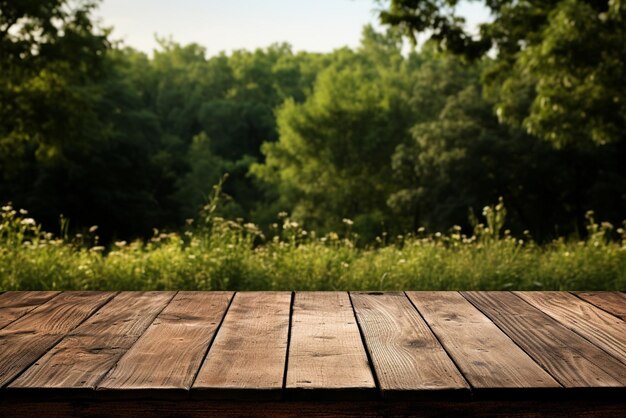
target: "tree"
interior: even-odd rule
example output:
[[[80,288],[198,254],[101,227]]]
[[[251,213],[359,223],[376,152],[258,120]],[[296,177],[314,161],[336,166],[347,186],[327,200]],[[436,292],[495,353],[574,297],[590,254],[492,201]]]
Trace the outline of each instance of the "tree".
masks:
[[[306,222],[309,226],[326,230],[340,227],[342,218],[354,219],[356,230],[372,235],[380,231],[383,224],[391,220],[385,214],[385,199],[392,185],[389,161],[395,147],[406,136],[410,123],[402,93],[407,87],[407,80],[402,80],[403,68],[406,64],[400,53],[400,44],[376,33],[370,28],[365,28],[362,48],[357,52],[343,50],[335,51],[333,63],[318,75],[313,92],[302,104],[288,99],[277,112],[279,142],[263,144],[262,149],[267,161],[263,164],[253,166],[253,173],[264,181],[277,185],[284,207],[291,209],[295,218]]]
[[[519,1],[505,0],[484,0],[492,12],[493,22],[481,25],[479,36],[472,36],[464,29],[464,19],[454,13],[459,0],[392,0],[388,10],[381,12],[381,21],[400,28],[413,38],[415,32],[431,31],[431,37],[441,48],[473,59],[484,56],[490,51],[498,58],[483,72],[488,96],[495,100],[495,106],[500,119],[509,123],[520,124],[530,133],[548,140],[558,146],[573,144],[577,146],[601,145],[616,141],[623,141],[626,124],[626,90],[618,87],[626,74],[626,6],[623,1],[603,0]]]
[[[4,1],[0,2],[0,69],[2,73],[0,80],[0,135],[2,146],[5,150],[2,155],[9,155],[8,150],[22,153],[35,149],[39,159],[59,155],[62,144],[75,140],[72,135],[76,130],[85,129],[91,124],[90,104],[94,83],[102,77],[104,54],[110,47],[107,37],[107,31],[95,28],[89,16],[96,4],[90,1],[47,0],[43,1]],[[2,166],[13,165],[9,159]]]

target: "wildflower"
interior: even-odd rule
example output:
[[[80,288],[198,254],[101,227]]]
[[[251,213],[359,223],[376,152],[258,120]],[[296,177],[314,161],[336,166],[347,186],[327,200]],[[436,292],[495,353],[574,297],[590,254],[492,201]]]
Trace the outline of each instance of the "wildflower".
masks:
[[[90,227],[88,231],[91,233],[93,233],[97,231],[98,227],[97,225],[94,225]]]
[[[35,225],[36,223],[34,219],[32,218],[24,218],[20,223],[23,225]]]
[[[2,206],[2,211],[8,212],[12,210],[12,206],[8,205]]]
[[[28,211],[24,209],[20,209],[19,212],[22,215],[27,215],[28,213]]]
[[[333,240],[338,240],[339,238],[338,234],[334,232],[330,232],[328,235],[328,237],[329,239],[335,241]]]
[[[90,251],[95,252],[101,252],[105,250],[105,247],[101,246],[95,246],[91,248]]]
[[[343,218],[342,222],[349,226],[352,226],[354,222],[350,219],[346,218]]]
[[[128,243],[125,241],[116,241],[115,244],[115,246],[120,247],[120,248],[125,246]]]
[[[282,211],[278,213],[278,217],[281,218],[286,218],[288,216],[287,212],[283,211]]]
[[[398,263],[400,264],[404,264],[406,263],[406,259],[403,258],[399,260]]]
[[[253,223],[245,223],[243,226],[248,229],[254,230],[257,229],[256,225]]]
[[[425,227],[419,227],[417,231],[419,232],[417,233],[424,233],[425,231]]]
[[[184,221],[188,224],[186,225],[190,225],[193,224],[194,220],[195,219],[189,218]]]

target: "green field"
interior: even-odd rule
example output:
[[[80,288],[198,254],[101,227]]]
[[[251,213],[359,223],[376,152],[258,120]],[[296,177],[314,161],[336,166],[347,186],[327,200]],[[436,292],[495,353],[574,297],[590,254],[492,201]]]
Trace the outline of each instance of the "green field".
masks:
[[[45,231],[26,213],[5,205],[1,210],[0,235],[0,290],[71,289],[106,290],[292,290],[409,290],[497,289],[588,290],[626,290],[626,234],[623,228],[615,228],[607,223],[597,224],[588,213],[588,238],[584,240],[557,240],[540,246],[528,236],[521,239],[502,231],[504,207],[498,206],[485,208],[486,224],[476,225],[472,236],[464,236],[457,227],[444,234],[419,231],[414,235],[378,238],[374,244],[359,247],[359,237],[351,231],[351,220],[344,219],[345,230],[320,236],[306,230],[283,214],[267,238],[255,225],[210,216],[198,225],[191,223],[183,233],[162,233],[157,230],[149,241],[116,242],[108,248],[97,245],[97,229],[70,237],[63,233],[60,239]]]

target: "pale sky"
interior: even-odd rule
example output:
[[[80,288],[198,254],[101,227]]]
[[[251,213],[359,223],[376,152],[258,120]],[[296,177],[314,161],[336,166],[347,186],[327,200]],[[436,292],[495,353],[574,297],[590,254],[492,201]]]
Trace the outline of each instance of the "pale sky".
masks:
[[[148,53],[157,47],[155,36],[169,37],[182,44],[194,42],[206,47],[208,55],[214,55],[222,51],[230,52],[237,49],[253,49],[279,42],[289,42],[297,51],[328,52],[343,46],[358,47],[362,28],[367,22],[378,26],[377,9],[381,6],[373,0],[103,0],[95,15],[101,18],[103,26],[114,26],[113,39],[123,39],[125,44]],[[458,11],[467,18],[469,28],[475,28],[476,24],[487,20],[490,16],[484,6],[474,3],[463,3]]]

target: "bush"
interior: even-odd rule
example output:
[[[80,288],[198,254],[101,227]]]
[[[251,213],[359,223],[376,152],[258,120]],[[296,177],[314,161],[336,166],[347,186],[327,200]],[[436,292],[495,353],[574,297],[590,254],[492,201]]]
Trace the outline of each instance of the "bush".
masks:
[[[279,223],[272,225],[271,236],[267,237],[254,225],[238,220],[228,220],[215,216],[214,211],[206,210],[197,226],[192,221],[183,233],[164,233],[156,230],[152,239],[146,241],[116,242],[106,248],[98,244],[97,227],[92,227],[88,232],[70,237],[63,231],[60,238],[44,231],[26,212],[7,205],[0,210],[0,290],[169,290],[456,290],[460,289],[491,290],[527,289],[546,290],[626,290],[626,232],[607,223],[596,223],[592,213],[588,213],[588,237],[583,240],[559,239],[547,245],[538,245],[530,237],[516,238],[502,230],[504,207],[501,203],[484,209],[487,225],[476,223],[471,237],[463,234],[458,226],[445,233],[428,234],[421,228],[415,234],[393,237],[381,236],[371,245],[359,248],[357,235],[350,231],[351,220],[343,220],[347,230],[341,234],[333,232],[319,237],[281,213]]]

